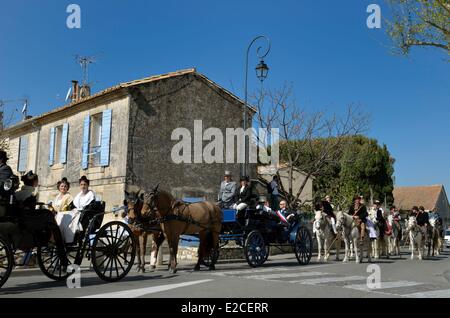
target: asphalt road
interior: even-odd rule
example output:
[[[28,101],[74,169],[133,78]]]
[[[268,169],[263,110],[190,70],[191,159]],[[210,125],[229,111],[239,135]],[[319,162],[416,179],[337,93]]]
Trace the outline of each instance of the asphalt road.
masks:
[[[160,268],[156,271],[143,274],[138,274],[133,271],[122,281],[109,284],[102,281],[90,270],[83,270],[81,274],[81,288],[69,289],[64,282],[52,282],[36,269],[14,271],[9,280],[0,291],[0,298],[16,297],[49,298],[71,297],[134,298],[142,297],[149,298],[217,298],[285,298],[308,297],[320,298],[327,297],[357,297],[362,298],[385,297],[393,298],[402,297],[450,298],[450,252],[447,248],[443,255],[422,261],[409,259],[405,251],[401,258],[395,257],[378,260],[371,264],[365,263],[361,264],[336,262],[318,263],[313,260],[308,266],[299,266],[293,254],[270,257],[267,263],[261,268],[251,270],[245,261],[219,262],[216,271],[212,272],[205,269],[200,272],[192,272],[193,264],[185,263],[180,264],[178,273],[170,276],[164,268]],[[372,278],[376,277],[378,272],[381,279],[381,285],[368,285],[368,277],[370,283],[377,283]]]

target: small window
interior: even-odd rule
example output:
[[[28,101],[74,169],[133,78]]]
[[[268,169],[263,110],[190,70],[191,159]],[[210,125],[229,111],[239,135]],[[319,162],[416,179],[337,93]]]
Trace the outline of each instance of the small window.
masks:
[[[63,126],[59,126],[55,128],[55,142],[54,161],[56,163],[60,163],[61,154],[62,144],[62,138]]]
[[[89,161],[89,166],[96,167],[100,166],[101,154],[102,129],[103,114],[102,112],[91,117],[90,131],[89,152],[90,156]]]
[[[17,170],[22,173],[26,172],[26,171],[28,164],[28,136],[22,136],[19,141],[19,151],[18,162],[18,166]]]

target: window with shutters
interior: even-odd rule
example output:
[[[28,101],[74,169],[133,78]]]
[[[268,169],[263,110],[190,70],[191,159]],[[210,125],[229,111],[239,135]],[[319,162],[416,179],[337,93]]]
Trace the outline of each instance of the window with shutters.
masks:
[[[28,165],[28,136],[21,136],[19,140],[19,147],[18,166],[17,171],[23,173],[25,173]]]
[[[82,155],[82,168],[87,169],[90,167],[104,167],[109,166],[110,160],[110,148],[112,124],[112,109],[107,109],[101,113],[85,116],[83,124],[83,132]]]
[[[67,123],[50,129],[50,141],[49,148],[50,146],[49,155],[49,166],[52,166],[56,164],[65,164],[67,161],[67,155],[68,133],[68,124]]]
[[[63,126],[59,126],[55,128],[55,142],[54,161],[56,163],[60,163],[60,158],[62,146],[62,136]]]
[[[89,161],[89,165],[92,167],[96,167],[100,166],[101,152],[102,128],[103,114],[99,113],[92,116],[91,117],[90,129],[89,152],[90,156]]]

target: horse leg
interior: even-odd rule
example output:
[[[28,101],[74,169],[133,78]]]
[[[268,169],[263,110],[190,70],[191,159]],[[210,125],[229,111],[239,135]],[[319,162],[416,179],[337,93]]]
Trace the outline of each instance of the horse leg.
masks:
[[[153,233],[152,251],[151,255],[151,259],[150,263],[151,265],[151,269],[154,270],[156,269],[158,254],[161,246],[165,239],[164,234],[161,232],[156,232],[158,233]]]
[[[340,260],[340,250],[341,244],[342,240],[341,242],[341,237],[340,237],[336,239],[335,242],[336,256],[335,260],[338,261]],[[336,234],[339,235],[341,234]]]
[[[349,252],[350,244],[349,239],[346,237],[344,237],[345,251],[343,263],[348,262],[350,251]]]
[[[194,268],[194,271],[200,271],[201,264],[202,265],[204,265],[205,250],[205,246],[207,243],[207,235],[206,231],[203,231],[199,232],[199,239],[200,241],[198,251],[198,259],[197,263]]]
[[[170,239],[168,239],[169,244],[170,258],[169,272],[174,275],[177,271],[176,266],[177,268],[177,256],[179,240],[179,234],[175,234],[177,235],[173,235]]]
[[[330,245],[329,239],[330,238],[326,237],[324,239],[324,261],[327,262],[328,262],[329,256],[329,250],[330,248],[329,243]]]
[[[318,233],[316,233],[317,240],[318,246],[318,252],[317,261],[320,262],[321,258],[322,245],[322,241]]]
[[[211,257],[211,262],[209,268],[209,270],[215,270],[215,263],[214,254],[218,252],[219,244],[219,232],[221,231],[216,231],[212,233],[210,233],[211,239],[211,243],[210,241],[211,246],[209,247],[211,247],[209,251],[207,249],[207,253],[210,253]]]
[[[140,269],[142,272],[143,274],[145,271],[145,258],[147,239],[147,234],[144,232],[143,232],[140,237]]]
[[[141,259],[140,255],[141,245],[141,237],[142,236],[138,235],[138,240],[136,248],[137,260],[137,265],[136,272],[138,272],[139,273],[141,269]]]

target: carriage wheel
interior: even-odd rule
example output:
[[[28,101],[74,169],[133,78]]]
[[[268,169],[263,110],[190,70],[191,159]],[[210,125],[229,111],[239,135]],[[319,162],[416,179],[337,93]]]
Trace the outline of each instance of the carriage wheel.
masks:
[[[262,235],[259,231],[256,230],[251,232],[247,237],[244,247],[244,253],[247,261],[250,266],[255,268],[263,265],[267,259],[268,255],[268,251],[267,246]]]
[[[104,225],[98,232],[95,237],[92,248],[92,262],[94,270],[101,279],[108,282],[112,282],[119,281],[127,275],[133,266],[136,254],[136,245],[134,237],[129,227],[121,221],[115,221]]]
[[[62,281],[66,280],[71,273],[67,271],[62,267],[60,263],[60,259],[57,253],[56,245],[50,243],[46,246],[38,246],[37,253],[37,258],[38,264],[42,272],[49,278],[56,281]],[[76,251],[67,251],[68,265],[74,264],[75,259]]]
[[[6,240],[1,237],[0,238],[0,288],[5,284],[9,277],[11,273],[13,267],[14,261],[13,252],[11,248],[11,247]]]
[[[301,265],[307,265],[310,261],[312,256],[312,252],[313,246],[312,236],[308,229],[302,226],[298,229],[296,237],[294,244],[294,250],[296,257],[298,261]]]

